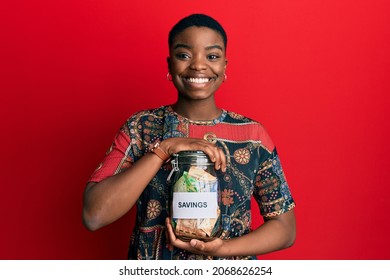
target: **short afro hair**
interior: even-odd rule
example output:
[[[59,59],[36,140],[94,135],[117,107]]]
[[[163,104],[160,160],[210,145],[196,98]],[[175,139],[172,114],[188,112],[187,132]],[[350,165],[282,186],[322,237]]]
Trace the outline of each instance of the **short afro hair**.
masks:
[[[193,26],[200,27],[206,27],[211,29],[219,33],[222,37],[224,44],[225,50],[227,46],[227,36],[225,31],[221,25],[216,20],[209,16],[204,14],[192,14],[182,19],[174,25],[169,33],[168,42],[169,47],[171,47],[174,39],[178,34],[182,32],[186,29]]]

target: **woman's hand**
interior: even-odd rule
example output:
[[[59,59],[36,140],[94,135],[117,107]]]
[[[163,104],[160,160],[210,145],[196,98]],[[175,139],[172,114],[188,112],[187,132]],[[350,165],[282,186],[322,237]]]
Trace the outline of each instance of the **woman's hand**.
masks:
[[[168,154],[171,155],[183,151],[193,151],[197,150],[202,151],[209,156],[210,160],[215,164],[215,169],[224,172],[226,171],[226,157],[222,149],[218,147],[214,144],[210,142],[203,139],[193,138],[170,138],[165,140],[160,143],[160,148]]]
[[[189,242],[185,242],[177,238],[174,233],[171,224],[170,218],[166,218],[166,232],[168,240],[167,245],[169,250],[171,250],[175,247],[197,254],[203,255],[224,257],[228,255],[224,246],[228,242],[218,238],[208,242],[200,241],[202,240],[193,239]]]
[[[221,257],[236,256],[251,256],[264,254],[287,248],[293,245],[295,238],[295,218],[294,211],[291,210],[287,212],[272,218],[266,219],[262,225],[250,233],[237,237],[225,240],[218,239],[208,242],[204,242],[199,240],[193,239],[189,242],[184,242],[176,238],[168,217],[166,220],[166,231],[168,239],[168,248],[172,250],[173,246],[179,248],[198,254]]]

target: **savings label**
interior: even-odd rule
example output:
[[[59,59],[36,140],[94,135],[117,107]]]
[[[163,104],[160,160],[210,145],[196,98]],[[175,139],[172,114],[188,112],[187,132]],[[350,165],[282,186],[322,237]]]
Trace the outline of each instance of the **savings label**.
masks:
[[[173,195],[172,208],[173,214],[172,218],[179,219],[188,219],[211,218],[217,218],[217,210],[218,206],[217,197],[217,192],[174,192]]]

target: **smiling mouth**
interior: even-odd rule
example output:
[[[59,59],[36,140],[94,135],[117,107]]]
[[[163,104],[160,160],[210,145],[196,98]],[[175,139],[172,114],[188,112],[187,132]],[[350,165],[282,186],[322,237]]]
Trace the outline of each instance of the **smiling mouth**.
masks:
[[[203,84],[207,83],[213,79],[214,78],[196,78],[190,77],[186,77],[184,78],[183,79],[183,80],[190,83],[199,84]]]

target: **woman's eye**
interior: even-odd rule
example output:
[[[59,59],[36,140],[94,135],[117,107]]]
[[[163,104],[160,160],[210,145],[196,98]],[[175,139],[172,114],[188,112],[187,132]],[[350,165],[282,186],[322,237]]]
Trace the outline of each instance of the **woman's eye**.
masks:
[[[214,55],[208,55],[208,59],[211,60],[215,60],[219,58],[219,56],[217,55],[212,54]]]
[[[179,59],[189,59],[190,57],[188,54],[184,53],[180,53],[175,56]]]

